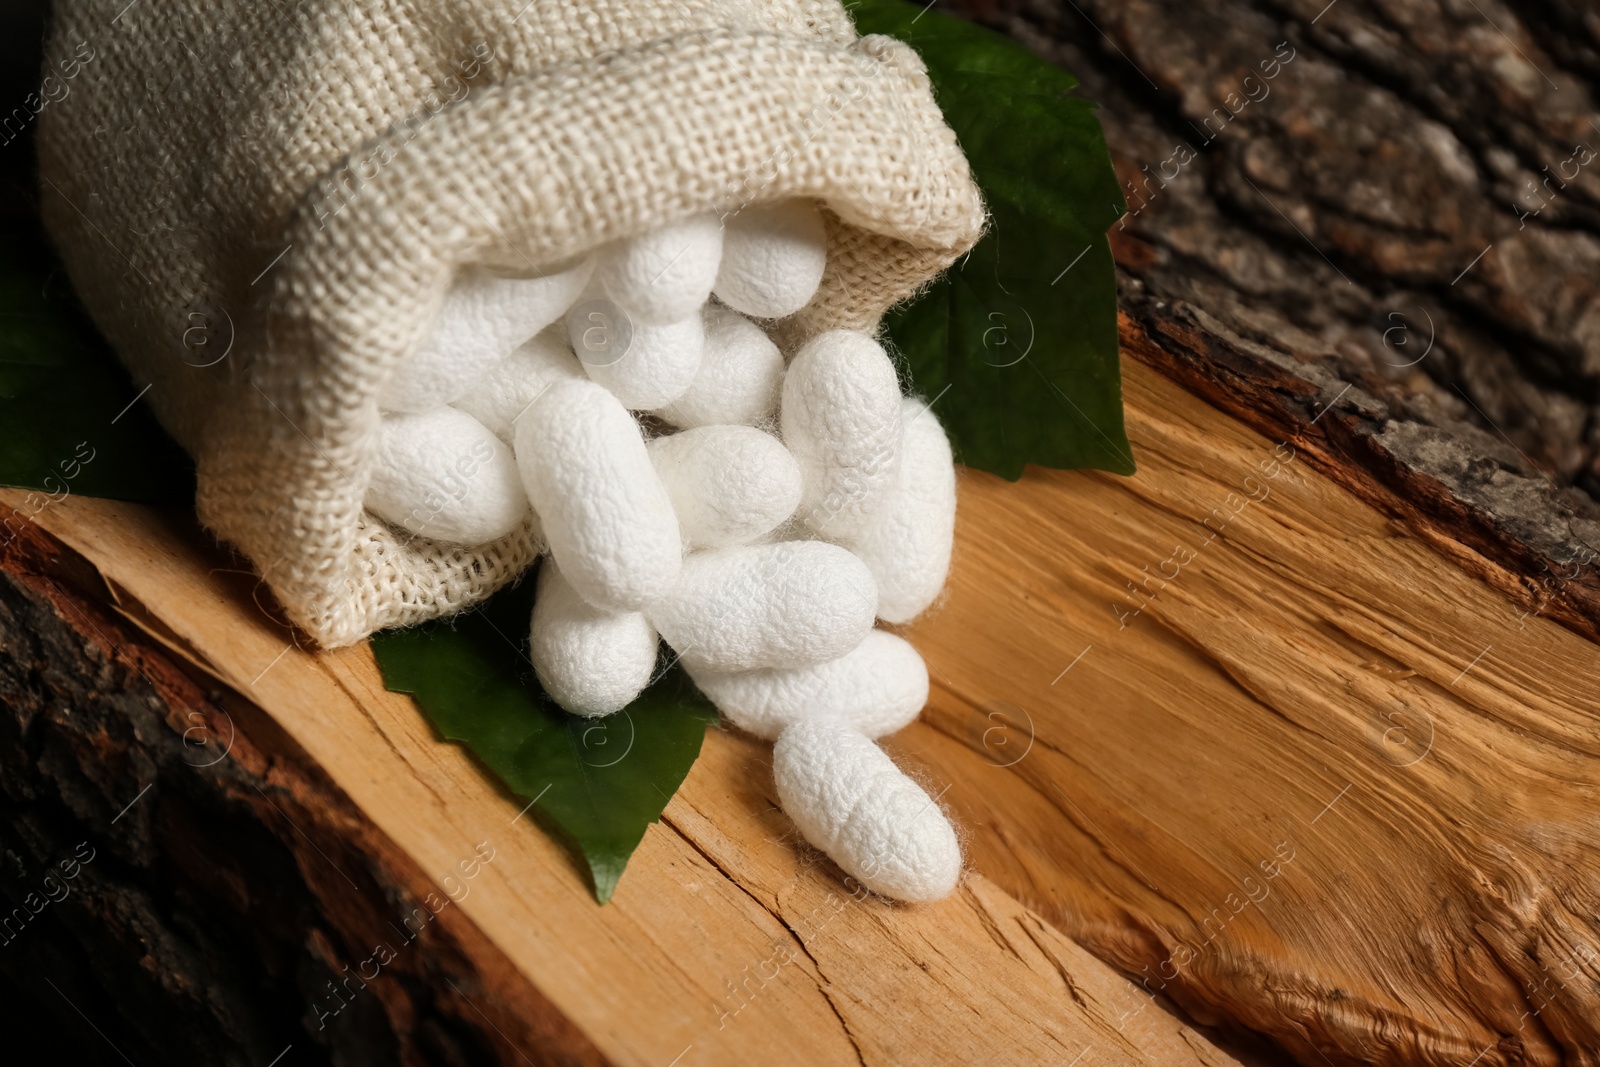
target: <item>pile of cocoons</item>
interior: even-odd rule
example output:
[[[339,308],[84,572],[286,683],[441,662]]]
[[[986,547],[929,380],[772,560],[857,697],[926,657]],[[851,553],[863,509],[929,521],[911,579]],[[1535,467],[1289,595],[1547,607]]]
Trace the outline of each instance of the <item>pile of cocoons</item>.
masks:
[[[785,355],[760,323],[790,316],[811,301],[827,260],[823,220],[814,202],[793,200],[744,209],[724,220],[707,213],[610,246],[536,276],[508,276],[472,266],[457,271],[427,340],[405,356],[380,399],[382,427],[366,508],[411,535],[470,546],[496,540],[534,521],[549,549],[539,568],[530,629],[531,658],[546,693],[572,714],[603,717],[627,707],[655,677],[663,642],[729,723],[775,745],[773,764],[780,803],[806,837],[867,888],[898,901],[933,901],[955,888],[963,861],[957,835],[935,800],[891,761],[874,741],[911,723],[928,699],[927,667],[911,644],[874,624],[907,622],[928,607],[942,590],[951,554],[956,490],[951,448],[937,418],[918,399],[901,397],[895,366],[879,343],[862,332],[836,330],[812,336]]]

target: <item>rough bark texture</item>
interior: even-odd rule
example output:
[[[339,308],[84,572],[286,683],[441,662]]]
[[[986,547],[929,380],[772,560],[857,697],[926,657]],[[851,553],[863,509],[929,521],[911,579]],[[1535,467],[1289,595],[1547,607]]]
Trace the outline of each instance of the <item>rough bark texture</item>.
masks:
[[[51,1049],[66,1062],[264,1065],[291,1048],[292,1062],[349,1065],[382,1063],[599,1062],[591,1047],[443,900],[434,884],[368,822],[266,715],[158,646],[105,603],[116,598],[90,566],[32,526],[0,550],[0,897],[0,1018],[10,1041]],[[359,969],[381,942],[395,953],[374,982],[362,983]]]
[[[1124,313],[1148,332],[1154,347],[1132,353],[1269,435],[1330,409],[1332,462],[1323,468],[1415,526],[1436,526],[1471,544],[1505,569],[1496,579],[1543,612],[1592,636],[1600,631],[1600,583],[1593,564],[1600,551],[1600,301],[1600,69],[1595,64],[1600,17],[1577,3],[1506,4],[1490,0],[953,0],[950,9],[998,28],[1073,71],[1100,111],[1130,210],[1112,233]]]

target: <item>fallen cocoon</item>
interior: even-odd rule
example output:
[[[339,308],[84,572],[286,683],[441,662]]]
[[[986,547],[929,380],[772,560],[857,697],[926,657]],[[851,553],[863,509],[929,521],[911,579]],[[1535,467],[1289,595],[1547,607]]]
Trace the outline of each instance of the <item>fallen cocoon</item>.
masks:
[[[666,490],[654,469],[636,421],[604,387],[586,380],[564,380],[553,383],[515,424],[515,455],[527,495],[539,515],[550,550],[566,578],[584,599],[597,607],[615,611],[635,610],[673,588],[683,558],[678,523]]]
[[[791,315],[805,306],[818,289],[826,263],[826,234],[821,215],[813,201],[796,199],[745,208],[728,220],[724,237],[721,264],[714,289],[716,296],[731,308],[757,318],[777,318]]]
[[[694,428],[654,439],[648,446],[653,463],[672,500],[685,544],[691,548],[716,548],[749,543],[773,531],[793,514],[801,499],[801,477],[798,464],[781,442],[767,432],[747,426],[724,425]]]
[[[934,602],[945,584],[952,552],[956,503],[956,480],[950,443],[937,419],[919,398],[906,398],[901,407],[903,430],[898,479],[863,534],[849,545],[873,573],[879,589],[878,617],[890,623],[908,623]]]
[[[567,346],[562,328],[550,327],[520,346],[488,373],[480,382],[456,399],[452,406],[471,414],[493,433],[507,442],[511,441],[514,422],[549,385],[558,380],[583,378],[583,367]]]
[[[511,449],[471,416],[448,406],[423,413],[386,415],[383,419],[364,503],[370,512],[416,535],[464,545],[476,545],[508,535],[527,517],[529,506]]]
[[[379,394],[379,407],[386,411],[417,412],[452,402],[478,382],[517,347],[560,318],[584,290],[592,270],[592,260],[586,258],[577,265],[558,273],[532,278],[505,277],[480,267],[463,268],[447,291],[430,334],[420,346],[402,358]]]
[[[697,308],[683,319],[659,326],[633,321],[625,343],[609,345],[596,354],[585,346],[584,333],[593,326],[586,320],[585,303],[581,303],[566,317],[571,346],[591,379],[609,389],[628,410],[653,410],[678,399],[691,387],[700,365],[705,338],[701,314]]]
[[[828,721],[805,721],[786,728],[774,746],[773,768],[780,804],[808,841],[874,892],[908,902],[933,901],[949,895],[959,880],[962,861],[959,842],[943,812],[928,794],[895,766],[876,744],[855,730]]]
[[[670,591],[644,610],[663,637],[687,665],[712,671],[739,671],[763,668],[798,667],[834,659],[855,648],[871,629],[876,612],[876,590],[870,572],[858,558],[838,546],[816,541],[794,541],[690,553]]]
[[[806,341],[791,361],[783,383],[780,422],[783,439],[800,463],[805,485],[800,518],[819,536],[844,542],[859,536],[887,496],[897,477],[900,440],[900,394],[895,369],[880,345],[862,332],[834,329]]]
[[[591,717],[615,713],[630,704],[648,684],[654,672],[658,646],[657,632],[640,612],[609,612],[593,607],[576,592],[551,558],[541,564],[530,628],[530,656],[542,687],[560,706],[571,713]]]
[[[780,351],[763,330],[736,312],[715,303],[706,305],[703,319],[705,334],[701,361],[693,382],[682,395],[656,413],[679,428],[719,424],[761,425],[776,413],[784,363]]]
[[[622,242],[604,254],[597,277],[605,292],[628,312],[636,324],[662,325],[678,322],[698,312],[709,297],[717,278],[723,250],[723,231],[715,214],[702,213]]]
[[[763,740],[774,740],[787,727],[805,721],[826,721],[849,727],[871,739],[895,732],[914,720],[927,701],[929,686],[927,667],[918,652],[902,638],[881,630],[872,630],[855,649],[836,659],[806,667],[721,673],[689,668],[695,684],[735,726]]]

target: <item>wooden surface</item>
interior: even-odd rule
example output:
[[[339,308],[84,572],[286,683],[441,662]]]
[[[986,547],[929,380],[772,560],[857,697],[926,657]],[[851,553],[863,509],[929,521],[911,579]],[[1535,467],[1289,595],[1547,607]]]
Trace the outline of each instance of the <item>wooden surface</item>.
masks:
[[[929,711],[893,745],[951,787],[944,797],[966,829],[975,867],[1073,936],[1205,1019],[1224,1018],[1270,1035],[1302,1063],[1545,1064],[1593,1062],[1600,1047],[1600,830],[1592,816],[1600,785],[1600,732],[1595,703],[1600,647],[1498,594],[1315,472],[1304,458],[1321,429],[1310,423],[1280,442],[1249,432],[1166,380],[1132,364],[1126,377],[1137,477],[1033,471],[1017,486],[967,471],[961,482],[957,568],[947,602],[911,634],[930,662],[936,689]],[[986,747],[991,766],[969,758]]]
[[[642,846],[609,907],[597,908],[569,859],[455,747],[439,742],[405,697],[384,692],[366,648],[310,655],[252,598],[253,580],[208,548],[184,518],[72,497],[41,512],[37,526],[81,561],[54,560],[56,592],[103,589],[109,648],[151,647],[243,698],[212,698],[204,737],[240,736],[226,762],[284,822],[330,970],[358,961],[483,841],[494,851],[418,950],[413,982],[453,990],[460,1002],[384,998],[390,1031],[405,1033],[411,1015],[436,1011],[479,1026],[504,1063],[533,1057],[649,1064],[719,1062],[1073,1062],[1230,1062],[1198,1032],[1175,1022],[1149,994],[1158,993],[1200,1022],[1264,1034],[1301,1063],[1580,1064],[1600,1045],[1593,802],[1600,778],[1593,698],[1600,648],[1483,583],[1315,470],[1320,417],[1278,442],[1255,434],[1133,360],[1125,375],[1138,477],[1033,470],[1018,484],[963,472],[956,564],[948,599],[910,632],[932,666],[935,694],[925,717],[890,745],[936,791],[961,825],[974,873],[952,901],[915,910],[848,898],[836,869],[800,848],[775,802],[764,746],[712,730],[699,765]],[[109,834],[158,825],[170,785],[163,777]],[[1074,940],[1136,980],[1114,975]],[[143,788],[134,767],[122,791]]]
[[[36,517],[48,539],[15,543],[9,571],[81,624],[109,674],[137,674],[157,689],[169,730],[212,742],[218,806],[248,805],[286,841],[307,891],[308,932],[332,984],[301,983],[311,1002],[302,1052],[340,1048],[334,1033],[364,1005],[380,1005],[405,1060],[428,1062],[415,1031],[435,1011],[466,1027],[479,1015],[485,1044],[501,1062],[612,1062],[630,1064],[996,1063],[1227,1064],[1235,1062],[977,872],[945,903],[912,909],[850,897],[837,870],[803,848],[775,803],[766,747],[713,729],[693,773],[639,849],[609,906],[598,907],[569,858],[455,746],[440,742],[407,697],[385,692],[367,647],[310,655],[252,598],[253,581],[207,547],[183,518],[103,501],[67,498]],[[106,835],[155,836],[183,805],[181,783],[138,773],[137,743],[120,759],[104,751],[80,753],[80,761],[120,762],[129,773],[109,791],[134,799],[121,814],[111,803],[88,820]],[[373,957],[379,943],[394,947],[394,972],[341,997],[340,978]],[[461,894],[413,946],[406,918],[449,891]],[[163,1039],[102,1015],[99,1024],[131,1041]],[[163,656],[215,682],[191,693]],[[96,621],[81,595],[98,587],[110,609]],[[466,879],[454,871],[485,850],[493,857]],[[184,714],[185,701],[205,713],[203,725]]]

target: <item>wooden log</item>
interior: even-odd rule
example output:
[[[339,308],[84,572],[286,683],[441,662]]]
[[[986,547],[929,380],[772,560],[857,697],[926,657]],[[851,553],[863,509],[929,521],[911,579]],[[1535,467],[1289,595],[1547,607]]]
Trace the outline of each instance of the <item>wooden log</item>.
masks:
[[[1600,636],[1594,370],[1600,349],[1588,331],[1600,188],[1592,171],[1539,182],[1594,134],[1596,34],[1576,5],[1246,2],[956,0],[954,8],[1004,30],[1079,74],[1101,113],[1131,210],[1111,234],[1120,274],[1125,352],[1262,433],[1389,520],[1356,532],[1343,550],[1306,555],[1290,547],[1313,509],[1262,530],[1251,551],[1276,580],[1216,574],[1209,605],[1148,578],[1195,529],[1180,523],[1160,557],[1113,555],[1114,538],[1084,548],[1135,600],[1163,591],[1124,636],[1154,622],[1171,647],[1109,669],[1156,701],[1128,726],[1067,712],[1059,694],[1018,686],[1016,668],[946,684],[933,722],[954,737],[1006,699],[1099,754],[1172,736],[1173,721],[1207,722],[1239,741],[1155,758],[1209,814],[1191,812],[1171,785],[1163,809],[1128,782],[1066,801],[1054,776],[1034,782],[1037,832],[1025,841],[990,836],[989,872],[1130,974],[1170,973],[1180,945],[1203,945],[1190,973],[1155,979],[1194,1011],[1265,1031],[1302,1062],[1593,1063],[1596,974],[1592,839],[1578,800],[1592,787],[1594,640]],[[1244,909],[1224,937],[1216,901],[1237,891],[1242,826],[1327,824],[1354,799],[1361,821],[1333,851],[1321,885]],[[1160,505],[1204,524],[1207,491],[1243,496],[1244,463],[1226,488],[1194,471],[1202,440],[1160,444],[1183,480]],[[1412,545],[1413,537],[1507,598],[1462,598],[1372,548]],[[1242,703],[1201,717],[1188,674],[1208,660]],[[1013,520],[983,536],[1053,575],[1059,566],[1041,544],[1021,553]],[[1102,650],[1088,602],[1053,639]],[[956,609],[921,638],[973,654]],[[1122,711],[1099,676],[1085,675],[1086,706]],[[1134,440],[1144,485],[1160,478],[1143,438]],[[1326,784],[1349,789],[1326,815],[1311,793]],[[1174,661],[1183,683],[1144,688]],[[1058,743],[1100,776],[1124,774]],[[997,505],[999,489],[969,480],[966,516],[975,490]],[[1458,703],[1447,711],[1414,690],[1437,690]],[[1027,805],[1008,797],[1005,826]],[[1058,837],[1065,816],[1082,837]]]
[[[47,507],[0,555],[0,745],[8,867],[0,884],[17,920],[0,947],[0,975],[29,1015],[24,1035],[71,1029],[81,1062],[265,1063],[289,1051],[298,1063],[997,1063],[1236,1064],[1201,1032],[1155,1007],[1130,984],[976,872],[947,902],[915,909],[851,897],[838,871],[802,846],[776,806],[766,746],[712,729],[699,764],[640,848],[610,905],[599,907],[570,859],[462,749],[440,740],[407,697],[385,691],[368,648],[311,654],[255,598],[255,579],[204,541],[189,517],[75,497]],[[71,880],[57,866],[85,846]]]
[[[1072,70],[1099,111],[1130,209],[1111,231],[1124,311],[1155,343],[1130,348],[1220,408],[1276,439],[1330,405],[1324,470],[1416,531],[1490,581],[1591,636],[1600,633],[1600,514],[1600,335],[1588,325],[1600,311],[1595,265],[1600,262],[1600,167],[1569,162],[1580,143],[1600,156],[1598,35],[1582,5],[1420,0],[1073,0],[947,0],[949,9],[979,18]]]
[[[910,632],[932,665],[937,692],[925,719],[893,740],[895,752],[941,789],[963,827],[976,874],[956,900],[928,910],[840,902],[838,872],[800,851],[773,798],[763,747],[713,730],[698,768],[641,849],[611,906],[596,909],[566,855],[525,822],[462,751],[439,742],[406,698],[383,692],[366,649],[310,655],[253,599],[254,579],[210,555],[183,518],[76,498],[46,509],[4,566],[35,618],[6,625],[8,635],[41,627],[46,608],[73,624],[91,684],[52,698],[53,715],[18,719],[18,749],[71,752],[69,787],[29,764],[8,775],[8,796],[55,795],[85,826],[52,837],[134,834],[136,866],[201,899],[171,858],[170,798],[149,747],[167,745],[166,773],[200,781],[190,805],[255,824],[213,837],[203,855],[226,857],[236,836],[293,859],[287,888],[239,909],[265,913],[287,899],[312,933],[279,944],[278,1003],[295,1002],[308,1033],[338,1004],[325,984],[401,935],[432,884],[487,840],[496,856],[371,987],[327,1020],[327,1029],[367,1017],[361,1042],[427,1057],[428,1042],[478,1043],[508,1061],[547,1048],[628,1062],[761,1057],[878,1062],[1076,1055],[1088,1046],[1167,1063],[1148,1041],[1204,1042],[1162,1012],[1153,992],[1202,1023],[1263,1033],[1303,1063],[1579,1063],[1595,1047],[1594,832],[1580,800],[1596,788],[1591,688],[1600,653],[1586,638],[1498,592],[1315,469],[1332,461],[1320,415],[1278,441],[1257,434],[1133,361],[1125,379],[1139,477],[1034,471],[1016,484],[964,473],[956,568],[947,602]],[[190,707],[208,716],[202,738],[243,737],[216,768],[191,768],[179,729]],[[150,888],[118,889],[151,902],[142,923],[207,967],[215,952],[179,938]],[[139,702],[137,665],[151,679],[201,677],[201,694]],[[784,945],[794,952],[794,979],[738,989]],[[35,673],[36,652],[10,658],[18,695],[73,672]],[[1134,979],[1120,982],[1078,953],[1057,973],[1050,956],[1078,952],[1047,920]],[[60,711],[102,692],[117,696],[93,719]],[[114,1018],[119,1001],[104,989],[87,1004]],[[1068,992],[1098,982],[1085,1009]],[[149,970],[185,974],[176,955]],[[1149,342],[1127,323],[1129,350]],[[86,947],[104,933],[85,921]]]
[[[758,746],[719,731],[605,910],[593,907],[567,858],[378,680],[364,650],[312,657],[258,603],[245,565],[216,557],[185,518],[78,499],[51,507],[0,558],[0,783],[6,796],[4,894],[29,912],[0,950],[3,1002],[79,1059],[263,1063],[285,1050],[331,1062],[828,1062],[1231,1061],[1198,1030],[1164,1013],[1169,1002],[1211,1027],[1261,1035],[1301,1063],[1543,1064],[1596,1062],[1600,960],[1595,919],[1593,682],[1600,625],[1592,341],[1586,327],[1599,179],[1586,171],[1524,227],[1512,205],[1523,179],[1565,156],[1593,99],[1594,35],[1576,7],[1365,2],[977,3],[956,3],[1068,64],[1099,101],[1119,169],[1141,183],[1283,39],[1297,50],[1267,99],[1238,110],[1177,181],[1150,186],[1116,230],[1135,479],[1032,472],[1015,486],[965,474],[957,569],[943,610],[910,631],[935,667],[934,705],[893,747],[941,790],[961,821],[976,872],[957,899],[932,910],[840,901],[837,872],[796,850]],[[494,849],[460,901],[428,905],[482,842]],[[1427,319],[1437,345],[1415,368],[1391,345],[1396,313],[1417,340]],[[366,987],[349,979],[382,943],[396,950]]]

